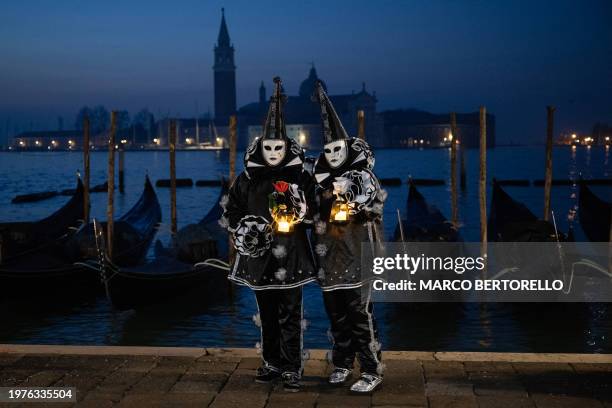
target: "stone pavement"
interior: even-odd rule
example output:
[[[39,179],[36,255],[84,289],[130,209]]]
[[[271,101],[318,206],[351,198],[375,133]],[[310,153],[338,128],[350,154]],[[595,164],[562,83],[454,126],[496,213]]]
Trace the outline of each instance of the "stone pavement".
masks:
[[[279,385],[262,385],[254,383],[253,375],[260,362],[253,349],[232,349],[45,346],[22,346],[0,345],[0,386],[77,387],[78,407],[259,407],[490,407],[498,408],[545,407],[612,407],[612,355],[576,355],[552,354],[387,352],[384,356],[387,368],[382,389],[371,396],[351,395],[346,388],[334,388],[324,382],[330,370],[324,351],[314,350],[306,364],[303,390],[298,393],[284,393]],[[26,404],[6,403],[1,407],[33,406],[74,406],[66,403],[32,403]]]

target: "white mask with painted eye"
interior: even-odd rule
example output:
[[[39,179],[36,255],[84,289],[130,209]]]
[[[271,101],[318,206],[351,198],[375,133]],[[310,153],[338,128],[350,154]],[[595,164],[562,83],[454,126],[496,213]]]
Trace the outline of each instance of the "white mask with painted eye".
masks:
[[[331,168],[336,168],[340,167],[346,160],[348,155],[346,140],[338,140],[324,145],[324,154],[327,161]]]
[[[271,166],[275,166],[279,164],[284,158],[286,154],[286,142],[283,140],[262,140],[262,149],[263,157],[266,163]]]

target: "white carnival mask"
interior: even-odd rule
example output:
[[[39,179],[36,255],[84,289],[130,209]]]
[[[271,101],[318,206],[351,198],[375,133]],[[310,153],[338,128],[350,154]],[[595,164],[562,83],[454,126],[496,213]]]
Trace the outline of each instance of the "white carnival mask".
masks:
[[[266,163],[271,166],[275,166],[279,164],[284,158],[286,154],[286,142],[283,140],[262,140],[262,151],[263,157]]]
[[[327,161],[331,168],[337,168],[341,166],[346,160],[348,155],[348,151],[346,140],[338,140],[324,145],[324,154]]]

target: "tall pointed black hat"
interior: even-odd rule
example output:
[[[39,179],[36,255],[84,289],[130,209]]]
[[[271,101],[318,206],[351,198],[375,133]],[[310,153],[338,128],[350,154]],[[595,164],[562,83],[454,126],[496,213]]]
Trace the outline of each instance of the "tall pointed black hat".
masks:
[[[274,83],[274,90],[270,100],[269,109],[263,131],[263,140],[283,140],[287,139],[286,129],[283,109],[285,101],[285,96],[282,91],[282,81],[278,76],[273,79]]]
[[[325,144],[340,140],[350,139],[340,120],[323,86],[322,82],[319,79],[316,84],[313,100],[318,101],[320,105],[323,133],[323,143]]]

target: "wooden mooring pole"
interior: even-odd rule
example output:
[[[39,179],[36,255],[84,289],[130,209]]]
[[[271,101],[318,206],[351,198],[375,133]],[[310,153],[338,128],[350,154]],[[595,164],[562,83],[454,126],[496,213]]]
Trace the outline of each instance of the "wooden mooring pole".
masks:
[[[365,129],[365,114],[364,110],[358,110],[357,114],[358,124],[358,138],[365,141],[366,140]]]
[[[487,257],[487,209],[486,205],[487,201],[486,194],[486,183],[487,177],[486,173],[487,169],[486,154],[487,143],[486,122],[486,108],[482,105],[480,108],[480,160],[479,183],[479,196],[480,218],[480,231],[481,255],[486,261]],[[486,274],[486,267],[483,271],[483,278]]]
[[[544,211],[543,220],[548,221],[550,217],[550,203],[551,197],[552,175],[552,151],[554,117],[555,106],[547,106],[547,124],[546,147],[545,177],[544,194]]]
[[[107,198],[107,248],[109,259],[113,260],[113,244],[114,222],[114,181],[115,159],[115,144],[117,120],[117,111],[111,111],[111,127],[109,137],[108,164],[108,172],[107,177],[108,181]]]
[[[177,232],[177,213],[176,190],[176,139],[177,135],[176,128],[176,121],[172,119],[170,123],[169,140],[170,171],[170,193],[171,215],[171,231],[174,236]]]
[[[90,185],[90,121],[87,115],[84,117],[83,130],[84,131],[83,138],[83,154],[84,176],[83,184],[84,206],[84,220],[85,224],[89,224],[90,212],[90,191],[89,193]]]
[[[235,115],[231,115],[229,119],[229,180],[229,184],[233,183],[234,179],[236,176],[236,161],[237,139],[237,119]]]
[[[229,178],[228,182],[231,187],[232,184],[236,176],[236,161],[237,139],[237,119],[235,115],[231,115],[229,121]],[[235,251],[232,234],[229,234],[228,257],[229,263],[232,264],[235,258]],[[230,292],[234,293],[233,290],[230,286]]]
[[[457,150],[456,120],[456,116],[455,112],[451,112],[450,117],[452,138],[451,143],[450,169],[451,183],[451,220],[453,225],[457,228],[458,226],[458,218],[457,195],[457,176],[456,172]]]
[[[125,172],[124,174],[125,160],[125,152],[123,143],[119,143],[119,167],[118,171],[119,191],[123,195],[125,191],[124,178]]]

